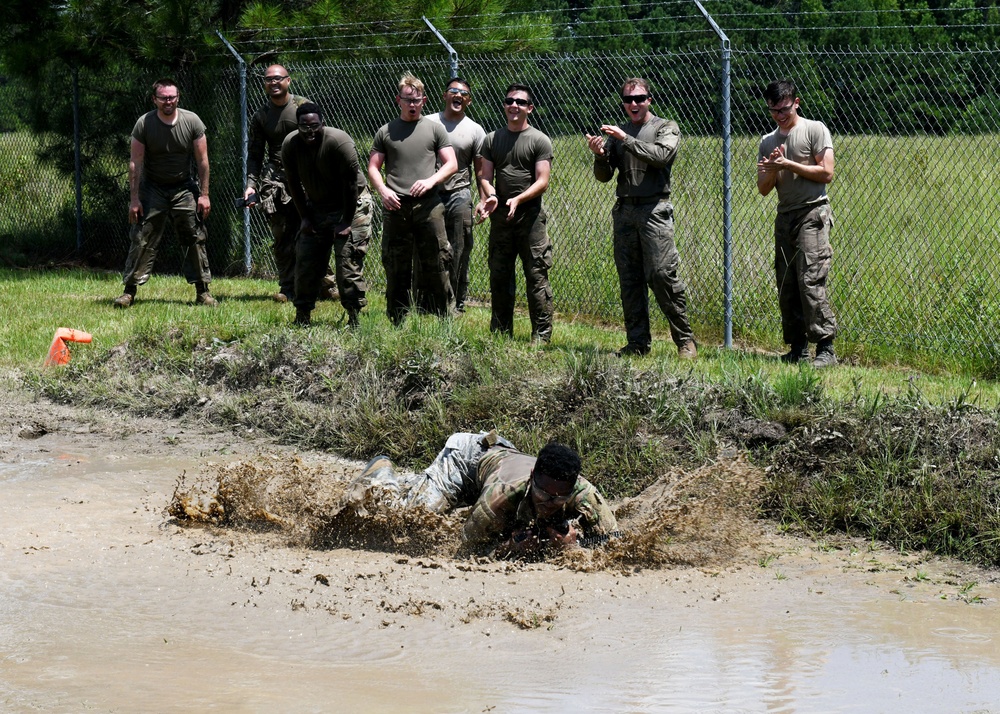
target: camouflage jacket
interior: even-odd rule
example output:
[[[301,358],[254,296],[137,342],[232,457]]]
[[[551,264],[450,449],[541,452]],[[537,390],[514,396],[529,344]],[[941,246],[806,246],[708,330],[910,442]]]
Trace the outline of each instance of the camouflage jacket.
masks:
[[[536,519],[533,503],[528,495],[530,475],[536,458],[512,449],[496,447],[489,450],[479,461],[477,477],[480,494],[463,529],[463,541],[472,544],[480,544],[491,540],[507,538],[513,531],[530,526]],[[565,509],[565,517],[570,520],[577,519],[585,537],[607,533],[617,529],[616,519],[605,499],[589,481],[580,477]]]

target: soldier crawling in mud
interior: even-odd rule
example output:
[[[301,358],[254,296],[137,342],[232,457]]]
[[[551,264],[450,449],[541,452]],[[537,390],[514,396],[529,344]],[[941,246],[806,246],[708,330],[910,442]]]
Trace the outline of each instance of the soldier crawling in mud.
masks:
[[[462,540],[473,548],[496,542],[495,557],[514,558],[539,554],[547,549],[575,546],[580,538],[606,535],[617,529],[616,519],[605,499],[593,485],[580,475],[581,463],[578,453],[566,446],[553,442],[542,448],[537,457],[520,452],[507,440],[490,433],[457,433],[452,435],[434,461],[423,473],[398,475],[388,457],[380,456],[370,461],[348,490],[347,499],[357,509],[372,490],[382,490],[391,502],[404,508],[422,507],[433,512],[442,512],[458,507],[471,505],[472,509],[463,529]]]

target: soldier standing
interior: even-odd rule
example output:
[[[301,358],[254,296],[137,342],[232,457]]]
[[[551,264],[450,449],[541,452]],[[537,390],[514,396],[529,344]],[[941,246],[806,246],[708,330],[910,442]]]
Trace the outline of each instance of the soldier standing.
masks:
[[[599,135],[586,135],[588,146],[595,155],[594,174],[598,181],[609,182],[618,170],[615,205],[612,210],[614,238],[613,247],[628,343],[618,351],[617,355],[644,355],[650,352],[651,342],[648,292],[651,288],[655,299],[668,320],[672,338],[682,359],[694,359],[697,355],[696,345],[687,315],[685,286],[678,275],[679,255],[674,242],[673,206],[670,200],[670,177],[679,142],[679,129],[676,123],[656,116],[649,110],[652,99],[648,81],[641,78],[627,78],[621,87],[621,99],[628,121],[619,126],[607,124],[601,126]]]
[[[209,195],[209,164],[205,124],[195,113],[179,108],[179,89],[172,79],[162,78],[154,82],[152,95],[155,108],[139,118],[132,131],[129,167],[130,202],[128,219],[131,226],[130,245],[123,276],[124,293],[112,302],[116,308],[129,308],[134,302],[138,286],[146,283],[150,277],[160,241],[168,219],[172,221],[177,238],[184,251],[184,271],[187,282],[196,286],[196,304],[215,307],[217,303],[208,290],[211,278],[206,247],[207,233],[204,224],[211,210]],[[191,172],[192,156],[197,167],[197,182]]]

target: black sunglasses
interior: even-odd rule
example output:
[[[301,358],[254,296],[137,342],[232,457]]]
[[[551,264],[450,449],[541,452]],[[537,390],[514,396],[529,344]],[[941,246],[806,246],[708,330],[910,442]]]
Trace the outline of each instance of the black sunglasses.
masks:
[[[530,103],[528,99],[510,97],[506,97],[502,102],[507,106],[511,106],[515,104],[522,107],[528,106]]]
[[[651,97],[649,94],[637,94],[635,95],[623,95],[621,98],[622,102],[626,104],[637,103],[642,103]]]

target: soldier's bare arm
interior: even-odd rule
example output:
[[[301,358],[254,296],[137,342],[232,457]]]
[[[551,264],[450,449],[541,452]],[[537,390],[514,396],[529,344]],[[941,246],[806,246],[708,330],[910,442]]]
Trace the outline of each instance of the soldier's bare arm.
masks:
[[[145,144],[133,138],[131,142],[129,169],[130,203],[128,220],[130,224],[137,224],[143,215],[143,211],[139,196],[139,187],[141,183],[145,149]]]
[[[193,152],[198,172],[200,188],[200,193],[197,204],[197,210],[202,219],[207,219],[211,210],[211,204],[209,196],[210,186],[210,174],[208,153],[206,136],[203,135],[193,141]]]

